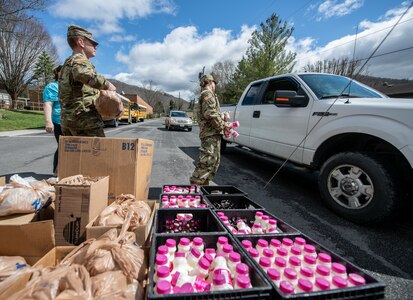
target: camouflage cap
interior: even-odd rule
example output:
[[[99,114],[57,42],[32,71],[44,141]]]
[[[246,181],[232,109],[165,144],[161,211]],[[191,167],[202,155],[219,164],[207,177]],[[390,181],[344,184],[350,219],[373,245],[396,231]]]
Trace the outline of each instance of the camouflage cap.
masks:
[[[74,37],[84,37],[86,38],[96,45],[98,45],[98,42],[92,38],[92,33],[85,29],[79,26],[75,25],[72,25],[68,27],[67,34],[67,38]]]
[[[215,81],[213,82],[217,83],[211,74],[206,74],[202,76],[200,80],[200,84],[202,85],[209,82],[210,81]]]

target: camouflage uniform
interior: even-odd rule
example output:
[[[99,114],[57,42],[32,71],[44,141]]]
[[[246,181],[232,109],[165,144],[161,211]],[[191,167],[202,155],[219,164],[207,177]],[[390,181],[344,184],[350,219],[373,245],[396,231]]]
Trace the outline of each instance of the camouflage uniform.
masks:
[[[217,97],[211,90],[205,90],[201,92],[198,107],[198,118],[200,130],[199,136],[201,141],[200,154],[198,163],[190,179],[191,184],[208,185],[210,180],[212,181],[218,169],[220,162],[220,152],[221,138],[225,124],[221,114],[219,102]],[[210,75],[204,75],[207,76],[213,77]]]
[[[96,109],[94,103],[99,96],[99,90],[105,90],[109,88],[109,83],[103,76],[96,73],[94,66],[84,54],[74,52],[64,63],[59,80],[59,99],[61,103],[61,123],[63,135],[76,136],[97,136],[104,137],[103,125],[103,121]],[[92,38],[91,33],[80,27],[76,26],[70,26],[68,30],[68,36],[78,36],[85,37],[97,44]]]

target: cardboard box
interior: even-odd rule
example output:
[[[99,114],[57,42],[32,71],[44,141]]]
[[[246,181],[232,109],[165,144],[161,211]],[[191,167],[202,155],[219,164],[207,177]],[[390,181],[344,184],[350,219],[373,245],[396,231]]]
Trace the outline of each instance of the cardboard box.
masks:
[[[57,246],[52,249],[41,258],[34,266],[35,267],[45,267],[54,266],[60,263],[72,250],[76,248],[76,246]]]
[[[110,182],[108,199],[113,202],[117,196],[123,193],[133,194],[139,200],[146,200],[148,196],[150,179],[152,170],[152,165],[154,142],[146,139],[116,138],[80,137],[62,136],[59,142],[59,159],[58,174],[59,178],[63,178],[79,174],[90,176],[110,176]]]
[[[6,180],[5,176],[0,176],[0,186],[5,186],[6,184]]]
[[[55,235],[56,245],[61,246],[66,246],[79,245],[86,237],[86,232],[85,228],[89,221],[97,216],[107,205],[107,198],[109,183],[109,176],[104,177],[98,177],[98,180],[90,185],[71,185],[59,184],[55,185],[56,193],[55,208],[56,206],[54,219],[55,227]]]
[[[54,210],[52,206],[44,207],[39,213],[20,214],[16,214],[8,216],[0,217],[0,256],[22,256],[31,267],[55,246],[53,219],[53,214]],[[7,299],[12,295],[21,289],[30,278],[30,274],[23,274],[16,279],[8,288],[0,291],[0,300]]]
[[[155,200],[146,201],[152,210],[150,218],[147,224],[139,226],[134,230],[136,237],[136,241],[138,245],[143,246],[145,245],[145,242],[150,235],[156,209],[156,204],[157,204]],[[117,228],[119,233],[121,228],[114,226],[92,226],[96,219],[97,215],[94,219],[89,222],[86,226],[86,235],[87,239],[92,238],[99,238],[103,234],[113,228]]]

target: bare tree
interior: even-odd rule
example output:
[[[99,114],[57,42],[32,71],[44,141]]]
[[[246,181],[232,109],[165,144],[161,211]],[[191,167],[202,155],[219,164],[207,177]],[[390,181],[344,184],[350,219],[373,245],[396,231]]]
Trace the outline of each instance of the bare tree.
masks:
[[[223,62],[218,62],[213,65],[212,69],[212,73],[214,78],[217,82],[216,91],[217,96],[218,94],[218,99],[222,102],[226,91],[229,84],[236,70],[236,66],[234,62],[229,60],[227,60]]]
[[[4,26],[5,30],[0,31],[0,80],[4,85],[6,90],[10,95],[13,100],[17,100],[18,97],[32,80],[33,76],[34,66],[40,53],[45,51],[57,57],[57,51],[51,40],[49,35],[41,24],[35,18],[29,18],[22,21],[11,21],[6,24],[2,22]],[[15,108],[15,102],[12,107]]]
[[[44,9],[45,5],[49,0],[0,0],[0,19],[6,22],[13,21],[21,21],[31,17],[26,13],[29,11],[40,10]]]
[[[160,89],[157,88],[155,82],[151,80],[147,81],[145,81],[141,86],[142,89],[140,91],[143,97],[144,101],[145,101],[153,107],[155,107],[160,93],[162,93]]]
[[[317,72],[328,73],[345,76],[352,78],[356,73],[357,70],[360,65],[360,60],[352,60],[346,57],[341,57],[343,58],[328,60],[318,61],[312,64],[307,64],[304,68],[304,72]]]

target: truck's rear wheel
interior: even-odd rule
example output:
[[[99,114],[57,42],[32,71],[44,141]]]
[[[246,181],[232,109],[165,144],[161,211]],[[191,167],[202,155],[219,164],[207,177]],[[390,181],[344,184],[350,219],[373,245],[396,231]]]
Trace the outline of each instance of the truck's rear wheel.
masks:
[[[397,211],[398,205],[401,200],[397,186],[397,181],[396,174],[391,167],[386,165],[383,161],[372,157],[366,154],[353,152],[344,152],[333,156],[325,162],[320,171],[319,182],[319,188],[323,199],[327,206],[342,216],[356,223],[375,223],[386,219],[390,217]]]

